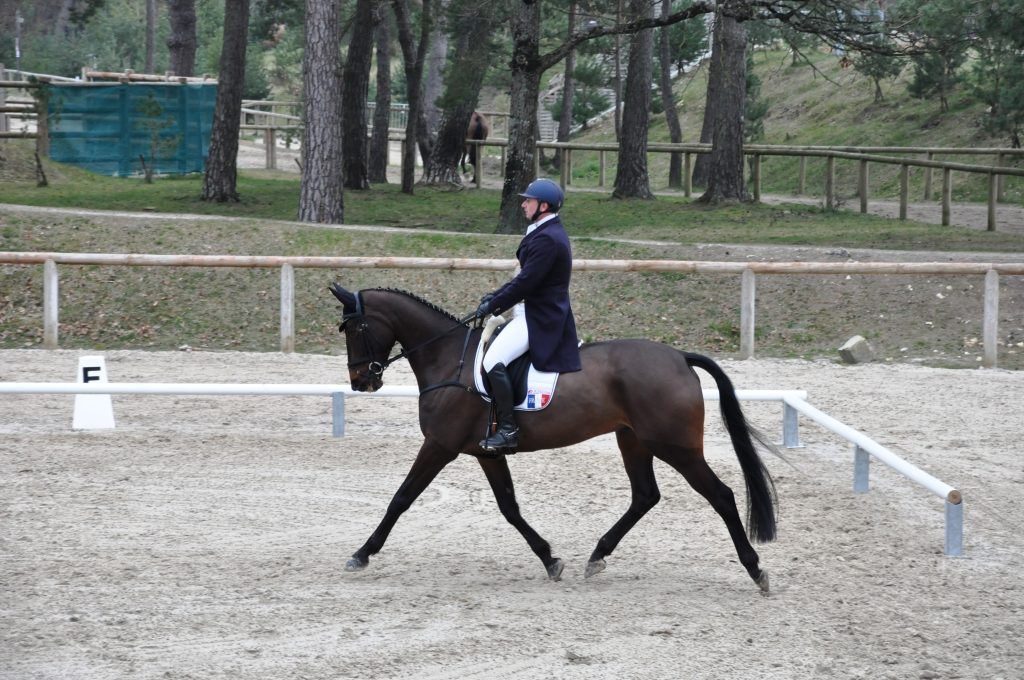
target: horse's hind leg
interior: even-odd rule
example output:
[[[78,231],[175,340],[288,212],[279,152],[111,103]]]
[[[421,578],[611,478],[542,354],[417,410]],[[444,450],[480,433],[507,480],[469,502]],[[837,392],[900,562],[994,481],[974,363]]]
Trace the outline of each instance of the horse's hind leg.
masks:
[[[479,458],[480,463],[495,496],[499,509],[506,520],[516,528],[525,539],[532,550],[542,560],[550,580],[559,581],[564,565],[561,559],[552,556],[550,545],[522,517],[516,498],[510,471],[504,456],[493,458]]]
[[[452,453],[428,441],[424,442],[409,472],[388,506],[385,516],[365,544],[353,554],[346,564],[346,571],[357,571],[366,567],[370,556],[380,551],[390,532],[399,518],[412,504],[445,466],[457,457],[458,453]]]
[[[621,540],[651,508],[659,502],[660,495],[653,469],[653,456],[639,440],[631,429],[624,428],[615,432],[626,472],[631,485],[632,497],[630,505],[626,512],[600,540],[590,557],[585,572],[586,578],[605,570],[605,558],[611,554]]]
[[[703,450],[699,448],[685,448],[671,445],[650,443],[650,445],[656,456],[666,462],[682,474],[692,488],[704,497],[725,522],[741,563],[758,586],[765,592],[769,590],[768,575],[759,567],[759,556],[748,540],[737,508],[732,490],[718,478],[704,459]]]

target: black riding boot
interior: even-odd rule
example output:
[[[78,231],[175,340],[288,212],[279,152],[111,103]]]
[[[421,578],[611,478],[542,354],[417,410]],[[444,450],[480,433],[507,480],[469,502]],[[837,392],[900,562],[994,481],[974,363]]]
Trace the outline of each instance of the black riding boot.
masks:
[[[498,427],[496,432],[480,442],[481,448],[490,451],[500,449],[513,448],[518,445],[518,430],[514,416],[514,402],[513,387],[506,366],[502,363],[498,363],[487,373],[490,383],[490,394],[496,409]]]

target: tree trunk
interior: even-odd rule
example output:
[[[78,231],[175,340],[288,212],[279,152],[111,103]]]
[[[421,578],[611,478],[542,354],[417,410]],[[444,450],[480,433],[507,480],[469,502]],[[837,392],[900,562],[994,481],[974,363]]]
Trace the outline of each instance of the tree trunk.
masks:
[[[540,80],[543,71],[539,57],[540,11],[539,3],[532,0],[514,0],[510,22],[513,41],[513,53],[511,63],[511,87],[508,146],[501,205],[497,233],[509,234],[522,232],[526,224],[520,208],[521,200],[518,196],[534,178],[534,155],[536,151],[537,129],[537,111]]]
[[[424,113],[427,134],[432,150],[441,122],[442,112],[437,103],[443,93],[446,83],[445,71],[449,45],[449,30],[446,13],[451,0],[440,0],[434,26],[432,31],[425,65],[424,82]]]
[[[575,91],[574,71],[575,67],[575,49],[571,49],[566,56],[565,61],[562,106],[557,135],[557,142],[568,142],[572,125],[573,115],[573,103]],[[577,4],[576,0],[570,0],[568,18],[568,39],[572,40],[576,27],[576,18]],[[557,166],[561,167],[562,153],[555,156]]]
[[[155,70],[155,48],[157,25],[157,0],[145,0],[146,14],[145,49],[145,62],[144,67],[145,73],[152,74]]]
[[[167,0],[170,29],[170,34],[167,39],[167,45],[169,49],[170,69],[175,75],[189,77],[194,76],[195,60],[197,46],[196,27],[195,0]]]
[[[342,119],[343,175],[345,188],[358,190],[369,189],[367,159],[367,140],[366,105],[373,50],[374,0],[357,0],[354,19],[354,24],[343,74]]]
[[[390,124],[391,88],[391,45],[390,22],[383,3],[378,3],[375,8],[378,18],[375,31],[377,62],[376,84],[377,88],[369,157],[369,182],[374,183],[387,183],[387,168],[389,160],[389,150],[388,129]]]
[[[209,149],[205,171],[202,199],[209,201],[238,201],[237,186],[237,161],[248,30],[249,0],[226,0],[222,51],[218,79],[218,88]]]
[[[442,116],[435,144],[425,163],[423,183],[462,187],[462,179],[458,166],[464,150],[471,115],[476,108],[487,69],[491,36],[497,28],[497,3],[475,4],[472,12],[462,12],[460,5],[454,6],[452,32],[455,41],[444,95],[441,99]]]
[[[715,103],[719,98],[719,92],[725,77],[722,71],[721,63],[722,35],[722,18],[721,14],[715,14],[712,32],[711,57],[707,81],[704,116],[699,141],[705,143],[711,143],[717,113],[715,109]],[[711,154],[697,154],[692,173],[692,185],[698,187],[707,187],[711,164]]]
[[[671,143],[682,143],[682,137],[681,128],[672,90],[670,29],[665,27],[660,29],[659,54],[659,61],[661,70],[660,81],[660,92]],[[683,187],[682,174],[682,153],[671,153],[670,158],[669,177],[668,184],[669,188],[679,188]],[[661,17],[667,17],[671,10],[671,0],[662,0]]]
[[[402,171],[402,193],[414,194],[417,132],[424,125],[422,76],[432,23],[432,0],[424,0],[421,15],[421,33],[418,47],[414,44],[409,13],[408,0],[392,0],[406,71],[408,110],[408,117],[403,148]]]
[[[426,162],[421,183],[433,185],[445,185],[459,188],[463,186],[459,165],[465,146],[469,122],[476,103],[462,103],[453,108],[446,108],[442,111],[441,124],[433,151]]]
[[[711,167],[706,191],[698,201],[712,204],[747,200],[747,194],[743,179],[743,153],[746,88],[746,28],[733,17],[720,15],[721,30],[720,35],[721,44],[717,45],[720,62],[717,66],[722,75],[721,86],[717,91],[718,98],[713,104],[713,109],[716,113],[712,140]],[[713,55],[712,68],[716,66]]]
[[[629,198],[654,199],[649,184],[647,164],[648,129],[649,125],[652,79],[653,29],[646,29],[633,34],[630,42],[622,125],[613,198]],[[630,0],[630,19],[637,19],[650,14],[650,4],[645,0]]]
[[[344,219],[341,110],[340,7],[336,0],[306,0],[304,65],[304,114],[305,132],[302,142],[303,159],[298,217],[300,221],[322,223],[343,223]]]
[[[614,37],[614,50],[613,54],[614,74],[614,125],[616,141],[621,140],[622,92],[621,49],[621,36],[617,34]],[[622,23],[622,7],[623,0],[617,0],[616,5],[616,24]]]

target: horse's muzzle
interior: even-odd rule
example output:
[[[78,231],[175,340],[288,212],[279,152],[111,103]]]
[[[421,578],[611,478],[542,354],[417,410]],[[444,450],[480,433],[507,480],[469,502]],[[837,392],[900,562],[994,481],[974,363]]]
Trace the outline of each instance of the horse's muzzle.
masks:
[[[378,375],[364,371],[353,371],[350,375],[352,389],[358,392],[375,392],[383,386],[382,378]]]

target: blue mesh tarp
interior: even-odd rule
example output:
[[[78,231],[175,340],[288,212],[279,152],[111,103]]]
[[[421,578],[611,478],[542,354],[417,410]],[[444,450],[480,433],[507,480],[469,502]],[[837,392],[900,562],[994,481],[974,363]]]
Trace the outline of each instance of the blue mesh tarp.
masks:
[[[117,84],[50,84],[48,95],[50,156],[53,160],[74,165],[101,174],[119,176],[141,174],[143,170],[140,155],[157,174],[182,174],[203,171],[208,150],[216,96],[216,84],[144,83],[121,83]]]

